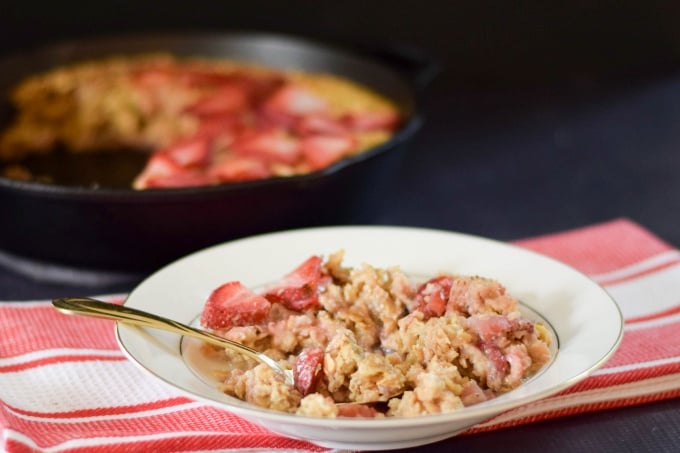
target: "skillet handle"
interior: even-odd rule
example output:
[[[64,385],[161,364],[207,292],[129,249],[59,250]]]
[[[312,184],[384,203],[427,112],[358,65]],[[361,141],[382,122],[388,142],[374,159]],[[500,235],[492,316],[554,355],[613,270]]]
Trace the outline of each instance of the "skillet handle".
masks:
[[[441,64],[428,54],[421,49],[404,43],[390,43],[374,48],[365,48],[364,51],[392,68],[405,77],[410,81],[416,91],[423,92],[442,70]]]

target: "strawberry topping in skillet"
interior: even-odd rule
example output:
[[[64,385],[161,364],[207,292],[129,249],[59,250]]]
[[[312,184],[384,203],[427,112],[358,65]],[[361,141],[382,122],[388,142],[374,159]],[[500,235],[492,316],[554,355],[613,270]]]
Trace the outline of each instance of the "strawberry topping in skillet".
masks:
[[[203,94],[184,109],[184,114],[195,118],[199,124],[195,134],[155,153],[168,155],[180,168],[166,166],[158,176],[158,162],[151,161],[135,183],[136,188],[144,188],[197,185],[201,182],[208,184],[254,180],[274,176],[284,176],[323,169],[358,150],[356,134],[380,130],[393,131],[399,123],[399,115],[391,112],[352,112],[340,115],[333,115],[325,99],[308,89],[279,77],[253,77],[243,74],[229,76],[200,71],[190,71],[186,74],[166,67],[137,74],[137,81],[157,97],[162,95],[162,86],[172,86],[173,82],[202,90]],[[189,174],[183,170],[188,164],[197,171]],[[203,172],[207,176],[199,178],[196,172]]]
[[[188,109],[191,113],[202,116],[206,115],[225,114],[239,112],[248,107],[249,99],[247,94],[241,86],[234,84],[230,84],[222,86],[199,101]]]
[[[229,182],[235,182],[255,180],[268,177],[272,174],[265,162],[260,159],[248,157],[230,156],[213,165],[209,170],[209,174],[215,177],[220,181]]]
[[[314,170],[318,170],[327,167],[348,154],[353,148],[355,143],[352,137],[348,135],[314,135],[302,139],[301,144],[301,150],[309,165]]]
[[[235,61],[192,58],[176,58],[169,55],[147,55],[92,61],[58,69],[24,81],[16,89],[23,93],[43,93],[39,96],[17,96],[17,121],[0,134],[0,149],[13,159],[61,147],[67,150],[82,152],[123,148],[145,150],[150,156],[132,184],[135,189],[142,189],[210,185],[266,178],[296,176],[323,169],[344,158],[381,144],[390,138],[402,121],[397,106],[369,88],[332,75],[272,69]],[[63,86],[74,87],[64,91]],[[49,119],[43,114],[50,111]]]
[[[391,112],[353,112],[343,116],[342,121],[347,127],[355,131],[393,130],[397,128],[401,120],[398,114]]]
[[[283,130],[279,129],[250,132],[244,134],[234,143],[232,147],[236,153],[248,156],[259,158],[267,162],[278,162],[290,164],[296,163],[299,159],[301,154],[298,141]]]

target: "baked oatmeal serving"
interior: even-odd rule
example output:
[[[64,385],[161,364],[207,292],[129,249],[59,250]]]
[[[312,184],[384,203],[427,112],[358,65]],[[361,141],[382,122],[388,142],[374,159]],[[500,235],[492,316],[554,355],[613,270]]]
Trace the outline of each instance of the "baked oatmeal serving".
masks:
[[[417,282],[397,267],[376,268],[364,263],[357,267],[343,267],[343,251],[327,256],[312,256],[278,282],[260,291],[254,291],[235,281],[225,283],[214,290],[206,301],[200,323],[219,335],[266,353],[294,372],[295,385],[286,384],[281,376],[269,368],[230,351],[206,344],[201,345],[201,353],[210,358],[223,360],[224,365],[217,372],[222,392],[258,406],[299,415],[323,417],[372,417],[413,416],[454,411],[485,401],[515,388],[551,360],[550,333],[543,324],[529,320],[519,310],[518,301],[510,296],[499,282],[485,277],[441,274]],[[385,404],[361,404],[381,400]]]

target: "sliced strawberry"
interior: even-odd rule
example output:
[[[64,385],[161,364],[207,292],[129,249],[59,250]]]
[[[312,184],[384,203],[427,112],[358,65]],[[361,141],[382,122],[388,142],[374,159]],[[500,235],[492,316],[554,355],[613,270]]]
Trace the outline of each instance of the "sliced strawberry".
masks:
[[[209,174],[223,182],[236,182],[254,180],[269,177],[271,173],[266,163],[259,159],[247,157],[240,157],[236,156],[226,158],[212,166],[209,170]]]
[[[217,136],[228,136],[235,137],[243,127],[241,118],[237,115],[231,114],[215,114],[214,115],[201,116],[196,136],[211,139]]]
[[[316,135],[343,135],[347,134],[347,128],[341,121],[325,113],[311,113],[300,117],[296,122],[294,127],[297,133],[303,136]]]
[[[178,142],[158,151],[157,154],[164,156],[170,159],[179,166],[184,168],[200,166],[206,165],[210,159],[210,147],[209,140],[204,137],[196,136]]]
[[[245,86],[247,86],[251,99],[253,103],[259,105],[267,99],[269,98],[283,86],[285,82],[283,78],[278,74],[275,74],[264,77],[252,77],[245,74],[242,79]]]
[[[363,404],[352,403],[346,404],[338,405],[338,416],[343,417],[352,417],[375,418],[380,412],[376,409],[370,406]]]
[[[509,364],[501,348],[496,343],[488,341],[482,341],[479,346],[486,357],[487,361],[487,386],[493,389],[500,389],[503,381],[509,370]]]
[[[293,367],[293,374],[296,389],[304,396],[314,391],[317,383],[323,374],[324,349],[320,346],[313,346],[301,352],[296,358]]]
[[[181,170],[181,166],[177,163],[169,156],[164,154],[156,153],[151,156],[147,162],[144,172],[154,176],[163,176],[173,174],[178,172]]]
[[[143,189],[148,187],[150,181],[156,178],[164,177],[176,174],[182,171],[182,167],[168,156],[161,154],[154,154],[148,160],[144,169],[136,178],[132,186],[137,189]]]
[[[249,156],[258,157],[270,162],[278,162],[288,164],[294,164],[301,158],[301,152],[298,140],[281,130],[275,129],[274,130],[254,131],[242,135],[232,146],[233,150],[240,154]]]
[[[265,319],[271,306],[270,302],[265,298],[254,293],[239,282],[233,281],[224,284],[214,290],[206,301],[201,318],[201,324],[205,327],[212,329],[224,329],[236,326],[243,326],[257,324]]]
[[[283,278],[275,287],[267,291],[264,295],[270,302],[282,303],[286,307],[293,310],[301,311],[320,307],[318,296],[319,285],[326,281],[327,277],[322,274],[322,259],[318,256],[312,256],[290,273]]]
[[[514,323],[512,323],[506,316],[485,314],[483,315],[473,315],[466,319],[469,329],[477,334],[482,340],[489,341],[505,336],[512,328]]]
[[[300,145],[306,161],[309,163],[310,168],[316,170],[324,168],[346,156],[356,145],[354,140],[351,136],[347,135],[329,136],[331,135],[317,135],[302,138]]]
[[[290,130],[294,129],[296,125],[297,119],[296,117],[279,112],[262,108],[260,108],[255,110],[254,120],[256,128],[261,129],[267,129],[278,128]]]
[[[188,112],[201,116],[221,114],[231,114],[243,111],[248,108],[249,102],[249,97],[244,87],[234,83],[221,85],[218,89],[214,90],[187,109]]]
[[[325,100],[308,90],[292,84],[287,84],[282,87],[266,100],[263,106],[264,110],[276,112],[292,116],[299,116],[312,113],[327,111],[327,105]]]
[[[418,286],[415,299],[418,304],[417,309],[423,313],[427,319],[431,317],[436,317],[444,315],[453,283],[453,279],[448,276],[438,276]]]
[[[504,337],[511,332],[516,337],[525,333],[529,333],[533,332],[534,328],[533,324],[528,320],[523,318],[511,319],[504,315],[484,314],[475,314],[467,318],[467,322],[468,328],[479,336],[482,341],[489,341]]]
[[[401,117],[395,112],[381,111],[379,112],[354,112],[347,114],[342,117],[342,121],[344,125],[354,131],[362,132],[369,131],[382,130],[393,131],[398,127],[401,121]]]

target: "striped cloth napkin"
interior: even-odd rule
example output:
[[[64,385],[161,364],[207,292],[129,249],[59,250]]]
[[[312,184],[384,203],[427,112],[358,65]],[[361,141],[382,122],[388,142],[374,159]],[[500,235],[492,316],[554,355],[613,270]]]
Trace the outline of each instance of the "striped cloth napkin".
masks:
[[[114,339],[113,321],[68,316],[57,313],[48,301],[16,302],[0,302],[0,417],[2,448],[9,452],[47,451],[58,452],[179,451],[238,450],[321,451],[327,450],[302,441],[284,438],[243,420],[234,415],[187,398],[160,384],[146,375],[124,357]],[[566,232],[517,242],[521,246],[555,257],[583,271],[606,288],[619,304],[626,320],[624,338],[620,349],[604,366],[583,382],[559,394],[504,413],[469,430],[466,434],[486,431],[578,413],[637,404],[680,396],[680,252],[630,220],[618,219],[609,222]],[[122,300],[122,296],[108,296],[108,300]]]

